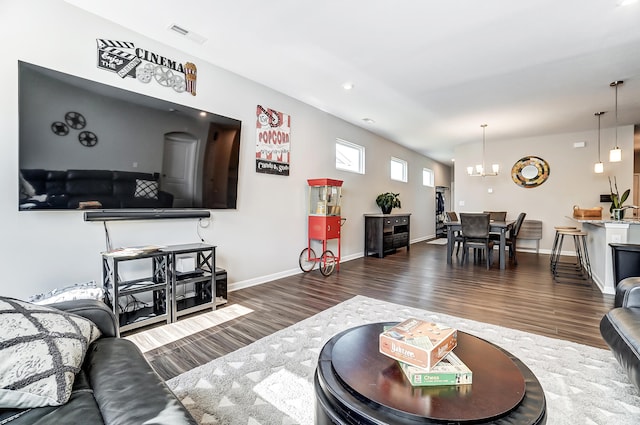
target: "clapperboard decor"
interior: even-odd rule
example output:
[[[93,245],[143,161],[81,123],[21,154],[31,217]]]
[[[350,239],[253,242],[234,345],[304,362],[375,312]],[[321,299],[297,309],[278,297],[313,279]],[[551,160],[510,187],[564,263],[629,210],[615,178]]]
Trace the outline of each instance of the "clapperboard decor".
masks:
[[[154,80],[162,86],[171,88],[179,93],[186,92],[196,95],[196,84],[197,68],[195,64],[188,62],[184,64],[145,49],[138,47],[132,42],[102,39],[97,39],[98,68],[117,73],[121,78],[134,78],[143,83],[148,83]]]
[[[256,172],[260,173],[275,174],[285,176],[289,176],[290,162],[290,138],[291,118],[289,115],[257,105],[256,164]]]

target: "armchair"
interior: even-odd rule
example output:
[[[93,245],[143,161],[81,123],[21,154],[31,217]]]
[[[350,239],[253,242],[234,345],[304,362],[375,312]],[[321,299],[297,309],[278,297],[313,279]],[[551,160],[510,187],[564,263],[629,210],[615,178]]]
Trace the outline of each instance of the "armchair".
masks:
[[[612,260],[614,277],[614,281],[617,286],[623,279],[629,277],[640,276],[640,244],[632,244],[610,243],[609,245],[612,249]]]
[[[614,304],[614,308],[603,317],[600,323],[600,333],[619,363],[627,373],[631,382],[640,390],[640,277],[628,277],[617,284]]]

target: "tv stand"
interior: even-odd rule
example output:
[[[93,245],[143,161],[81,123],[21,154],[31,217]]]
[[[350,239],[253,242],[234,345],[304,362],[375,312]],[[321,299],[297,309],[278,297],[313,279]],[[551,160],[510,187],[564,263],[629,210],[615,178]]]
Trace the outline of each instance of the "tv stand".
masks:
[[[110,303],[114,313],[119,320],[119,330],[123,332],[159,322],[171,323],[177,321],[180,316],[207,309],[215,310],[219,306],[227,303],[227,271],[216,267],[215,254],[216,246],[200,243],[144,248],[137,250],[116,250],[102,253],[103,277],[103,288],[112,298]],[[186,272],[177,271],[177,256],[192,256],[195,261],[195,270]],[[148,271],[150,261],[151,272],[143,277],[128,280],[122,278],[122,268],[128,268],[140,274],[145,265]],[[135,297],[143,294],[153,301],[145,302],[140,301]]]

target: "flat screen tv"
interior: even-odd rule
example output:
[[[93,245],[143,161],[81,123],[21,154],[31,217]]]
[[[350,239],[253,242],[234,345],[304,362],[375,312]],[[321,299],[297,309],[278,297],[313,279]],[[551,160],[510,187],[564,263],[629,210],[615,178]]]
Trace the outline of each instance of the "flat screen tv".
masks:
[[[51,209],[82,209],[106,211],[152,211],[204,209],[236,209],[241,121],[95,82],[19,61],[19,211]]]

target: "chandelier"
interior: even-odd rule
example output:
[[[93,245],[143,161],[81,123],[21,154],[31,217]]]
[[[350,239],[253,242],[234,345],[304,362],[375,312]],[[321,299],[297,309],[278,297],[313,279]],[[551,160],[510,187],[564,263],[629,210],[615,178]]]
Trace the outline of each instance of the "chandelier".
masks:
[[[483,129],[483,135],[482,158],[482,163],[474,166],[476,167],[471,166],[467,167],[467,172],[469,176],[485,177],[486,176],[497,176],[499,171],[499,165],[495,163],[491,165],[491,172],[486,172],[485,162],[486,140],[486,130],[487,124],[482,124],[481,126]]]

